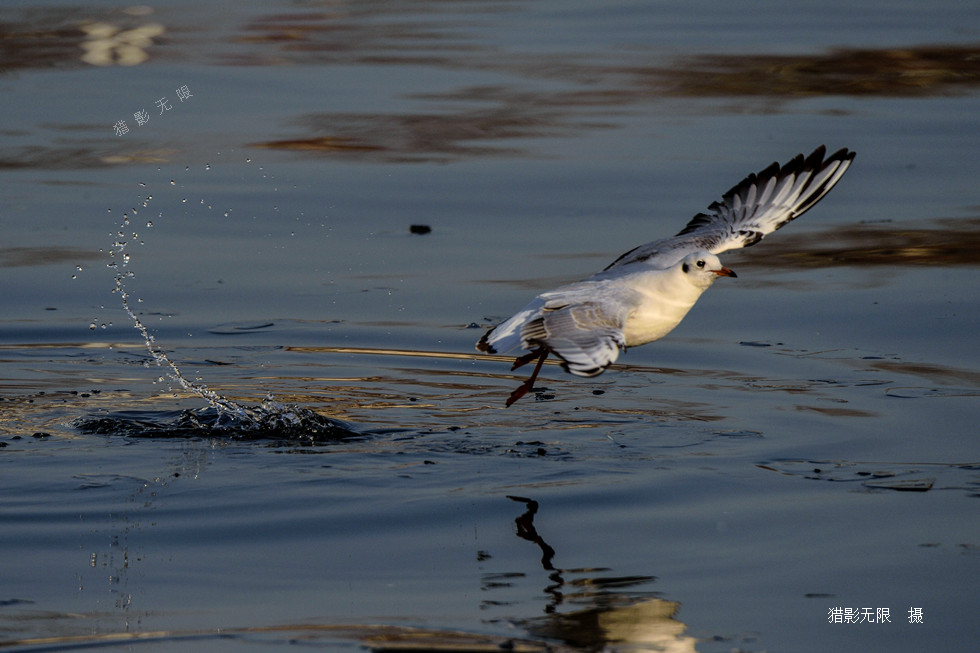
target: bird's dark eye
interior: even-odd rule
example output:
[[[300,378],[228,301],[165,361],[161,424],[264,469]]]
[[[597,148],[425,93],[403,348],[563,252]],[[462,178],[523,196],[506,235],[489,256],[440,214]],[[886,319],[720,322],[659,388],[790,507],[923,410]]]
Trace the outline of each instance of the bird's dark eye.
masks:
[[[705,264],[705,261],[703,260],[698,260],[696,264],[698,268],[704,268]]]

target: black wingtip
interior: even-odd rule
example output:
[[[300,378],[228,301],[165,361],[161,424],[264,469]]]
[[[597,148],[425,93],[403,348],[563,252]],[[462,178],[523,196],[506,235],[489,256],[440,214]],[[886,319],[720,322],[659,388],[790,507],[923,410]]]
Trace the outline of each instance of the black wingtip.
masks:
[[[495,327],[487,331],[483,336],[476,344],[475,346],[477,350],[489,354],[496,354],[497,352],[489,342],[489,337]]]
[[[830,155],[827,160],[853,161],[856,155],[855,151],[848,150],[847,148],[842,148]]]
[[[822,144],[811,153],[806,159],[807,163],[811,163],[816,168],[822,167],[823,164],[833,161],[850,162],[855,158],[856,152],[852,151],[847,148],[842,148],[825,157],[826,151],[826,145]]]

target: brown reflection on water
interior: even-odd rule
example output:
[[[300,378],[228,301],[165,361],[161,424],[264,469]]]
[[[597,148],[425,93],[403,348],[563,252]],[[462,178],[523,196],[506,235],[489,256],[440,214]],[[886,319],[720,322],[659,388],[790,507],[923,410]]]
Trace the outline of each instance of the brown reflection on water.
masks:
[[[397,161],[528,154],[526,139],[552,138],[610,127],[613,117],[628,107],[672,97],[728,97],[754,103],[767,98],[766,111],[778,111],[778,101],[822,95],[879,96],[925,96],[972,92],[980,81],[980,47],[973,45],[914,46],[899,48],[838,50],[801,55],[769,54],[737,55],[696,54],[666,59],[659,53],[639,51],[553,52],[528,54],[515,48],[501,50],[493,37],[500,14],[508,13],[507,20],[521,21],[522,7],[510,3],[468,6],[434,1],[411,3],[366,2],[248,16],[210,15],[214,10],[202,5],[189,13],[137,7],[119,10],[65,8],[12,10],[0,25],[0,73],[53,68],[88,70],[93,65],[133,65],[170,60],[190,61],[198,65],[271,66],[324,66],[355,65],[379,70],[375,85],[393,77],[381,67],[424,68],[506,76],[517,81],[486,85],[471,77],[443,93],[423,95],[414,92],[408,76],[389,92],[395,97],[423,100],[433,108],[423,111],[329,112],[329,93],[324,96],[324,112],[299,118],[301,133],[287,138],[259,135],[256,146],[339,156]],[[130,162],[126,156],[108,162],[97,146],[81,142],[59,157],[60,146],[42,156],[30,148],[0,156],[5,167],[44,168]]]
[[[199,643],[215,641],[217,647],[228,646],[227,641],[244,650],[256,647],[273,648],[302,646],[343,650],[355,648],[351,642],[361,643],[361,648],[380,653],[404,653],[408,651],[440,651],[460,653],[493,653],[499,651],[518,653],[581,653],[576,650],[547,641],[460,631],[395,625],[318,623],[299,623],[265,626],[206,628],[191,630],[131,630],[79,635],[61,634],[0,640],[0,647],[41,647],[37,650],[66,650],[115,647],[138,644],[159,645],[176,650],[192,649]],[[92,631],[108,630],[112,626],[105,623],[105,613],[59,613],[50,611],[7,620],[19,627],[28,626],[41,619],[70,631],[79,629],[79,623]]]
[[[478,6],[455,13],[441,2],[416,2],[407,11],[404,6],[370,2],[327,11],[286,13],[261,16],[243,25],[239,34],[230,37],[230,41],[267,46],[277,51],[273,57],[258,48],[233,60],[238,64],[303,63],[347,63],[422,64],[446,67],[502,70],[532,78],[549,77],[588,83],[590,103],[615,104],[647,96],[766,96],[847,95],[918,96],[940,94],[980,84],[980,49],[975,45],[924,45],[877,49],[837,49],[829,52],[797,55],[768,54],[734,55],[703,54],[675,59],[670,66],[602,63],[598,57],[585,58],[572,53],[554,54],[503,52],[476,42],[471,35],[485,15],[511,11],[519,21],[518,9],[502,6]]]
[[[966,91],[980,83],[980,48],[973,46],[938,45],[879,49],[842,49],[820,54],[808,55],[761,54],[757,55],[703,55],[687,59],[668,69],[653,68],[635,71],[639,78],[648,80],[649,85],[679,96],[777,96],[790,97],[824,95],[889,96],[925,96]]]
[[[110,10],[91,8],[28,8],[18,12],[12,10],[0,24],[0,75],[23,70],[55,68],[85,68],[89,66],[140,65],[150,58],[149,51],[167,30],[162,24],[148,18],[154,11],[146,6],[132,6],[118,10]]]
[[[390,161],[442,160],[485,155],[514,155],[523,153],[524,149],[515,145],[516,139],[552,137],[574,133],[588,126],[552,104],[557,98],[542,98],[537,94],[515,94],[502,89],[471,89],[466,100],[475,102],[480,97],[493,97],[493,106],[476,108],[461,107],[445,113],[339,113],[319,114],[303,119],[305,128],[319,135],[303,138],[267,141],[251,144],[263,148],[380,158]]]
[[[921,226],[911,227],[896,223],[859,223],[834,227],[820,234],[779,234],[779,248],[767,249],[764,256],[755,251],[735,254],[739,266],[771,267],[822,268],[833,266],[899,266],[906,265],[929,266],[970,266],[980,264],[980,217],[957,219],[938,219]]]
[[[28,11],[14,19],[9,15],[0,24],[0,74],[7,74],[19,70],[74,66],[81,67],[81,44],[85,36],[80,25],[85,16],[77,10]]]
[[[103,254],[97,252],[76,248],[51,246],[49,247],[12,247],[0,248],[0,268],[9,267],[21,267],[85,261],[101,258]]]
[[[820,95],[929,96],[974,89],[980,79],[980,47],[947,47],[841,51],[807,56],[762,55],[754,56],[706,56],[678,59],[668,66],[607,65],[570,57],[558,61],[547,57],[503,57],[487,62],[486,53],[470,52],[451,62],[428,62],[435,65],[505,72],[525,78],[563,81],[560,89],[551,84],[529,91],[497,86],[466,86],[452,93],[417,96],[445,106],[429,113],[320,113],[302,118],[300,123],[312,135],[255,143],[260,147],[392,160],[427,160],[468,156],[526,153],[517,139],[553,137],[611,127],[611,117],[623,108],[668,97],[720,97],[783,100]],[[387,63],[419,63],[414,59],[400,61],[396,59]],[[778,111],[778,107],[767,104],[766,111]]]
[[[942,386],[949,386],[957,384],[963,384],[967,386],[968,391],[975,393],[980,390],[980,372],[974,370],[930,363],[906,361],[883,360],[867,360],[861,361],[867,369],[879,370],[893,374],[900,374],[920,378],[931,384]]]
[[[333,6],[329,10],[301,11],[264,15],[248,19],[241,27],[239,32],[228,37],[231,42],[262,46],[237,53],[227,61],[239,65],[281,63],[348,63],[458,65],[462,57],[480,49],[464,33],[473,28],[473,21],[455,12],[443,2],[387,3],[380,0]],[[471,17],[484,11],[497,12],[500,8],[477,6],[470,12],[463,10]]]
[[[0,148],[0,170],[29,168],[51,170],[67,170],[99,168],[116,165],[162,163],[169,161],[175,150],[171,148],[131,149],[126,143],[114,141],[96,143],[76,143],[69,146],[62,144],[47,146],[33,145],[15,148]],[[106,125],[84,126],[83,130],[107,130]]]

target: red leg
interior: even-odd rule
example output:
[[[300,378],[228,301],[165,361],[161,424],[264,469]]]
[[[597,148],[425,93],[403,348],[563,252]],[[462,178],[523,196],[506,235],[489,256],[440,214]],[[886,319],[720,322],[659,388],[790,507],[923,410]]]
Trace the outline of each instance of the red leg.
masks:
[[[513,391],[505,403],[506,408],[510,406],[532,390],[535,381],[545,360],[548,356],[550,352],[545,346],[515,360],[513,370],[537,358],[537,362],[531,375],[523,384]]]
[[[511,368],[511,371],[515,370],[539,358],[544,348],[540,347],[522,356],[516,358]]]

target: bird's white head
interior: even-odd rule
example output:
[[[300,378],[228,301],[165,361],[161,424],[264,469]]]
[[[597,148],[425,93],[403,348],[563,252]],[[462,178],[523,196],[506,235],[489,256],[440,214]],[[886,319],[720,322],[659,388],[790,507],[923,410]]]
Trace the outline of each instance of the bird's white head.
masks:
[[[733,277],[737,276],[732,270],[723,266],[717,256],[707,251],[698,251],[684,257],[677,265],[682,275],[693,285],[702,289],[706,289],[718,278],[722,276]]]

